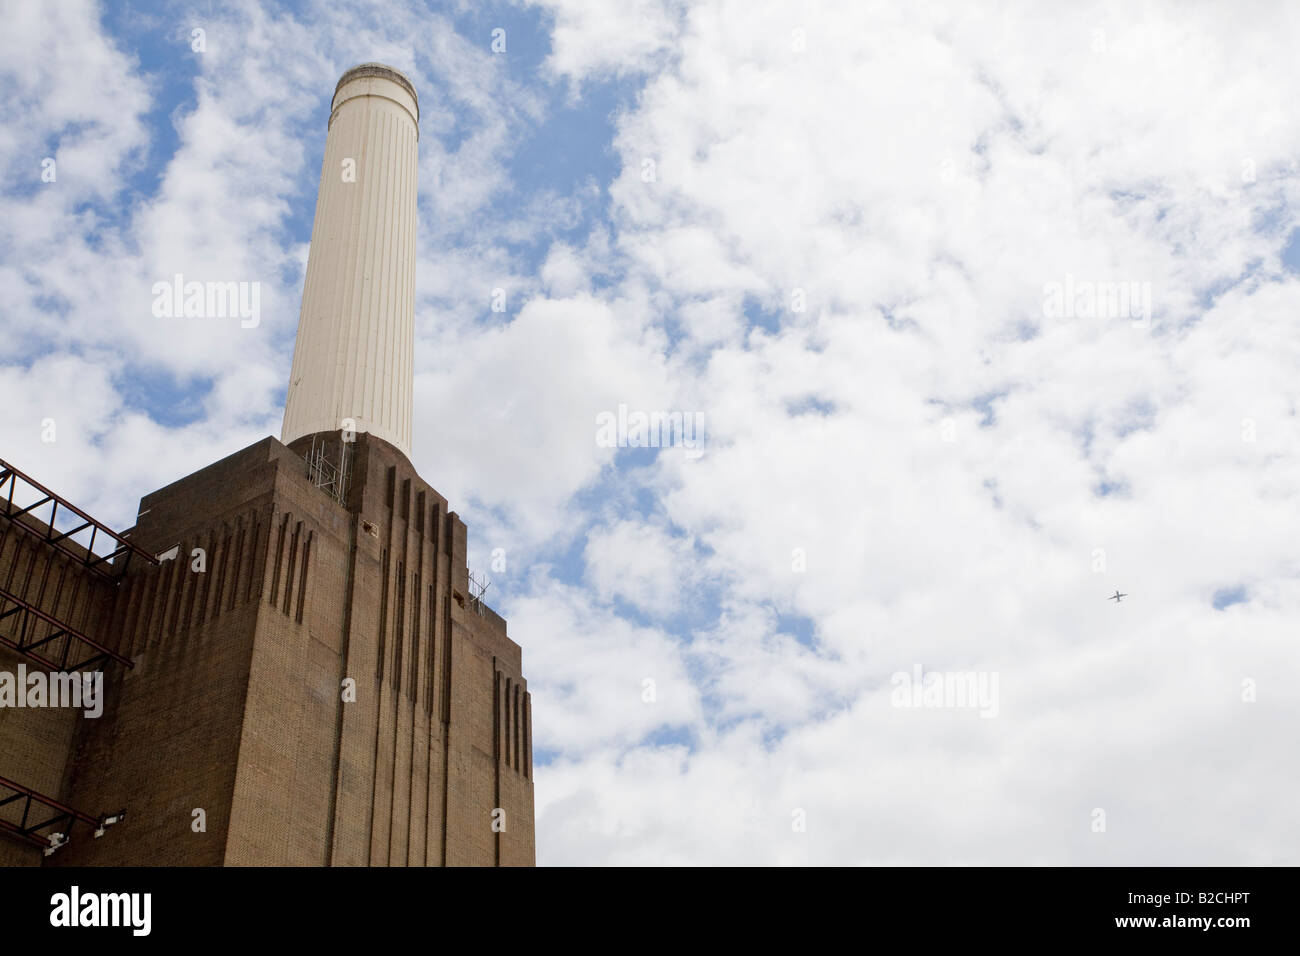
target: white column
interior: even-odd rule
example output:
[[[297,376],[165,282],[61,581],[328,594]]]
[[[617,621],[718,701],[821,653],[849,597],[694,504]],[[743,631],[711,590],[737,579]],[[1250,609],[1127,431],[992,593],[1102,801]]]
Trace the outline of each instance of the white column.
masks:
[[[390,67],[371,63],[352,68],[340,80],[333,99],[281,438],[285,443],[316,432],[339,431],[347,418],[355,421],[357,429],[386,440],[410,457],[413,386],[415,259],[417,199],[418,102],[414,88],[405,76]]]

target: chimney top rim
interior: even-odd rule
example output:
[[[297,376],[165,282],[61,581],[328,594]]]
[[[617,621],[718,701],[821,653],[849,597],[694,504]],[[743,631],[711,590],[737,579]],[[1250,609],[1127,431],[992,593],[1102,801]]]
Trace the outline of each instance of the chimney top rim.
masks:
[[[359,64],[345,71],[340,78],[335,89],[335,97],[346,83],[358,78],[373,76],[388,79],[403,87],[412,97],[418,106],[418,95],[414,85],[408,77],[401,71],[387,64],[372,61]]]

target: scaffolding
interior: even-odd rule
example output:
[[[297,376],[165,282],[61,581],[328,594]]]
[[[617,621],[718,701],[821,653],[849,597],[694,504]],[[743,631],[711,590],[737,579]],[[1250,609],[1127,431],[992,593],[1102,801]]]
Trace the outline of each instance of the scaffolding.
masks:
[[[118,587],[133,556],[156,567],[158,560],[128,540],[129,530],[119,534],[8,463],[0,459],[0,517],[8,528],[16,528]],[[52,672],[73,673],[112,661],[132,669],[133,662],[10,590],[0,587],[0,623],[6,631],[0,634],[0,646],[11,650]],[[94,817],[6,777],[0,777],[0,812],[21,801],[21,814],[8,810],[0,819],[0,831],[42,849],[47,857],[66,844],[78,823],[90,826],[96,839],[104,834],[107,827],[123,820],[126,810]],[[72,526],[59,530],[59,523]]]
[[[480,616],[485,616],[486,604],[482,598],[492,583],[485,577],[481,580],[477,578],[473,572],[469,572],[468,578],[471,608]]]
[[[46,669],[56,672],[74,672],[111,660],[133,669],[133,662],[36,607],[17,595],[0,587],[0,622],[16,619],[18,625],[7,635],[0,632],[0,644],[28,658]],[[57,660],[37,652],[61,638],[65,638]],[[73,656],[73,648],[79,644],[89,648],[89,656],[69,666],[69,661]]]
[[[4,499],[0,514],[11,525],[35,537],[86,567],[109,579],[119,579],[125,572],[131,558],[135,555],[156,566],[157,559],[127,540],[132,529],[119,534],[0,458],[0,498]],[[73,514],[75,527],[61,532],[56,528],[61,510],[66,514]],[[106,539],[111,543],[106,554],[95,554],[95,546]],[[27,506],[14,506],[15,496],[21,500],[32,496],[38,500]],[[38,514],[39,509],[49,506],[49,517]],[[30,514],[32,521],[22,520]]]
[[[308,476],[314,486],[320,488],[334,500],[346,506],[346,502],[351,465],[348,454],[349,442],[339,441],[340,450],[337,464],[329,458],[329,441],[313,434],[310,448],[305,456]]]

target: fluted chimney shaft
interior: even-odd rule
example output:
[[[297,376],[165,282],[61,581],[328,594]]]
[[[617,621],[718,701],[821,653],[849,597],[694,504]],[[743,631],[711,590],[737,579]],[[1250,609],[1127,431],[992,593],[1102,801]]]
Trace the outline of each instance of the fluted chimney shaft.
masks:
[[[302,436],[354,427],[386,440],[410,457],[413,399],[414,308],[417,189],[418,101],[413,85],[399,70],[369,62],[346,71],[340,80],[333,98],[281,438],[287,444]]]

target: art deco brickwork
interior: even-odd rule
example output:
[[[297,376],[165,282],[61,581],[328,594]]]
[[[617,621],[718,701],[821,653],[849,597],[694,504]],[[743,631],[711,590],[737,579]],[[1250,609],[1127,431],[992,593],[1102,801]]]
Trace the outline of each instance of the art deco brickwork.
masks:
[[[132,670],[109,664],[104,715],[94,720],[66,710],[14,710],[0,716],[0,775],[26,780],[78,808],[128,809],[127,819],[96,841],[84,833],[45,861],[51,865],[533,865],[534,857],[530,701],[518,646],[506,636],[505,622],[468,595],[465,526],[395,447],[363,433],[349,448],[352,480],[342,503],[311,482],[302,451],[268,438],[144,498],[133,540],[154,554],[179,546],[174,560],[131,567],[117,588],[88,578],[10,535],[0,539],[0,581],[16,582],[132,660]],[[0,863],[40,863],[40,851],[6,840]],[[202,810],[206,832],[194,832],[195,810]],[[195,570],[194,549],[202,549],[204,570]]]

